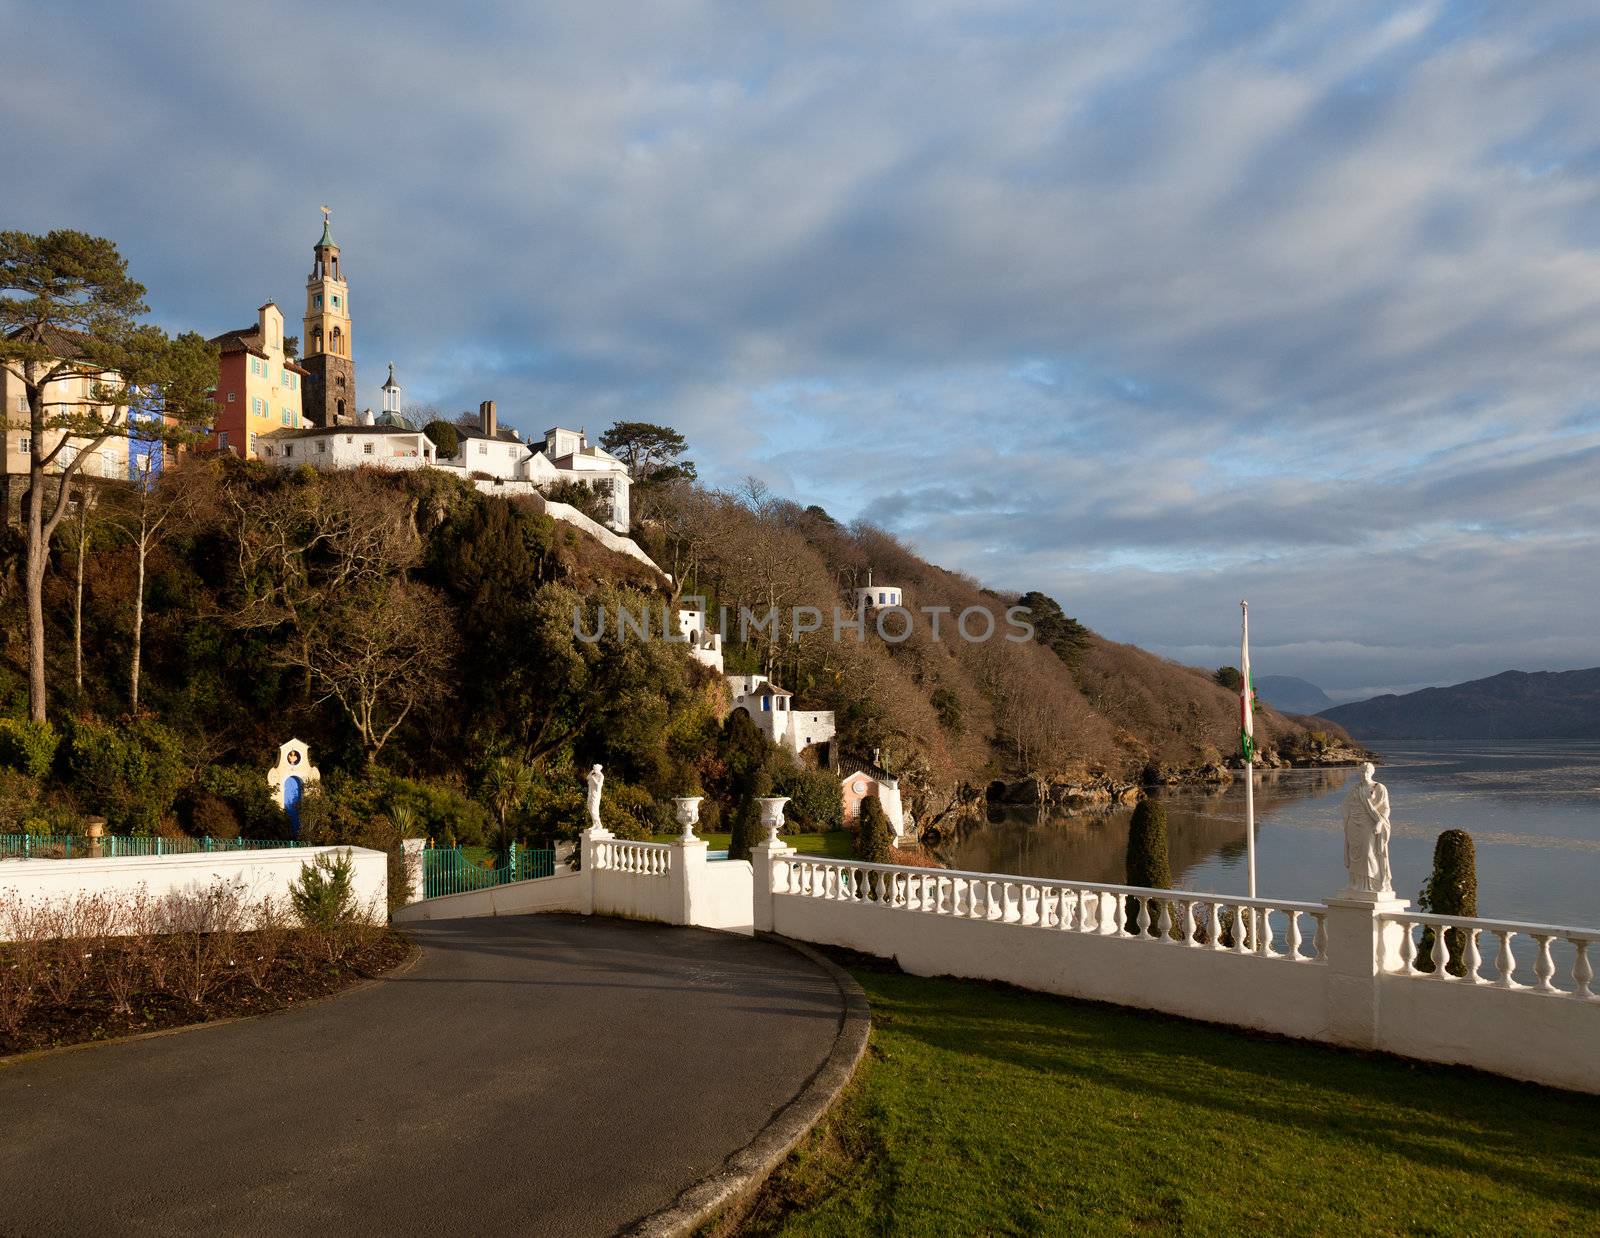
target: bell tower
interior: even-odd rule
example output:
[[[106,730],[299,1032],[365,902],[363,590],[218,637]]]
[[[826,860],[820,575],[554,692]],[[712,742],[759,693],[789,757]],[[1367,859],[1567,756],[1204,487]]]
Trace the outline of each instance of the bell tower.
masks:
[[[340,250],[331,233],[330,208],[323,206],[323,234],[314,248],[313,268],[307,282],[302,364],[307,371],[302,403],[303,415],[315,425],[352,424],[356,418],[355,374],[351,345],[351,326],[347,284],[342,270]]]

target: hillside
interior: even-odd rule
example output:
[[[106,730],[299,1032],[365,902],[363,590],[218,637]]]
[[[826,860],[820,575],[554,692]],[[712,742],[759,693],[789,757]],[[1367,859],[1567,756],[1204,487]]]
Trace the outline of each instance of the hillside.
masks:
[[[1447,687],[1425,689],[1403,695],[1390,694],[1325,710],[1319,715],[1342,726],[1358,739],[1553,740],[1600,740],[1600,667],[1562,672],[1535,672],[1507,671],[1494,676]]]
[[[908,808],[919,821],[971,803],[995,781],[1008,799],[1128,797],[1143,781],[1225,781],[1237,747],[1236,697],[1210,675],[1089,632],[1045,595],[1000,593],[926,561],[884,531],[753,493],[735,496],[680,482],[639,488],[633,535],[671,579],[550,517],[538,497],[499,499],[435,471],[316,473],[197,457],[170,468],[148,502],[163,519],[140,571],[135,531],[143,503],[138,493],[108,487],[82,527],[63,525],[45,595],[52,725],[39,733],[17,722],[24,710],[22,615],[4,608],[0,733],[0,828],[73,833],[87,814],[107,817],[114,831],[270,836],[285,824],[264,793],[269,758],[291,735],[310,743],[324,783],[304,812],[307,837],[378,844],[406,829],[467,843],[570,836],[582,824],[581,772],[597,761],[606,766],[605,824],[628,837],[670,829],[672,796],[703,793],[706,828],[760,794],[789,794],[795,820],[816,829],[838,823],[838,781],[789,759],[730,708],[725,682],[662,636],[661,615],[698,594],[725,629],[728,674],[764,673],[792,692],[795,710],[835,712],[834,756],[872,757],[900,776]],[[1339,760],[1337,728],[1312,729],[1267,707],[1256,725],[1265,764]],[[854,597],[868,578],[904,589],[904,608],[856,632]],[[619,630],[621,610],[651,615],[652,638]],[[766,621],[741,632],[742,611]]]
[[[1291,676],[1254,676],[1256,690],[1260,698],[1282,712],[1299,715],[1321,714],[1336,704],[1318,686],[1306,680]]]

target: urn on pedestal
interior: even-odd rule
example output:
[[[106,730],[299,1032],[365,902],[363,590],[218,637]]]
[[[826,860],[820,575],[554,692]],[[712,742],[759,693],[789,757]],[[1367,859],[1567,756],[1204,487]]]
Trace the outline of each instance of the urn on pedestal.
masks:
[[[685,843],[698,841],[694,832],[694,826],[698,823],[700,808],[703,797],[699,796],[674,797],[675,816],[683,831],[678,841]]]
[[[775,796],[758,798],[761,825],[768,830],[767,846],[775,847],[780,846],[779,831],[784,822],[783,811],[790,797]]]

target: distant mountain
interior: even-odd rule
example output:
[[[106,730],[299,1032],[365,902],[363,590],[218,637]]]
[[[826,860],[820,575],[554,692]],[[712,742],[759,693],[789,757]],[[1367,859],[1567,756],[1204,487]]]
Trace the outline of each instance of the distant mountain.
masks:
[[[1319,714],[1334,706],[1334,702],[1317,686],[1305,680],[1290,676],[1256,676],[1255,687],[1260,699],[1285,714]]]
[[[1324,710],[1319,715],[1340,724],[1358,739],[1565,740],[1600,740],[1600,671],[1600,667],[1581,670],[1531,673],[1512,671],[1449,687],[1426,689],[1398,696],[1391,694]]]

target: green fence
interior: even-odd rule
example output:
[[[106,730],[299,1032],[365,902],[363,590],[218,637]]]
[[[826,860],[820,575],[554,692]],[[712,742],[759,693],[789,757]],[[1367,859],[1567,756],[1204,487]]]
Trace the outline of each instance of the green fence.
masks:
[[[294,840],[221,839],[184,837],[176,838],[106,834],[97,839],[84,835],[54,835],[0,834],[0,858],[18,858],[57,859],[138,857],[301,847],[307,845]]]
[[[479,890],[513,882],[553,876],[555,871],[553,851],[514,847],[482,864],[470,858],[459,848],[429,848],[424,851],[424,898],[430,898]]]

